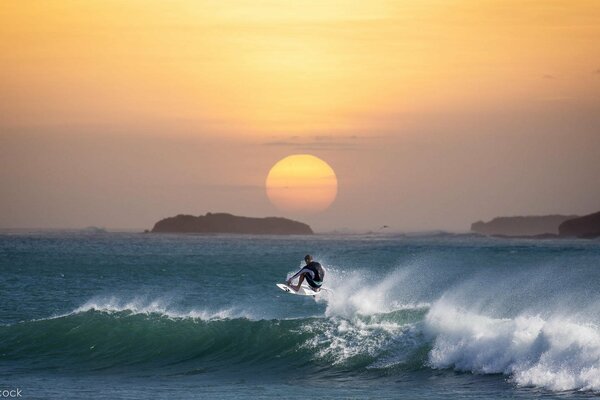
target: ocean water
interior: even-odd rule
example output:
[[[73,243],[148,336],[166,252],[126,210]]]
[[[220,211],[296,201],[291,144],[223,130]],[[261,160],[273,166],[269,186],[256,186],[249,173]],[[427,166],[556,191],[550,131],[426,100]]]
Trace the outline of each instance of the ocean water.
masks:
[[[403,236],[298,236],[294,237],[170,235],[119,233],[19,232],[0,234],[0,390],[19,390],[23,399],[152,399],[223,398],[408,398],[412,399],[551,398],[593,398],[600,394],[600,241],[486,239],[465,235]],[[310,253],[327,268],[326,285],[334,291],[314,298],[288,295],[275,286],[298,268],[305,253]]]

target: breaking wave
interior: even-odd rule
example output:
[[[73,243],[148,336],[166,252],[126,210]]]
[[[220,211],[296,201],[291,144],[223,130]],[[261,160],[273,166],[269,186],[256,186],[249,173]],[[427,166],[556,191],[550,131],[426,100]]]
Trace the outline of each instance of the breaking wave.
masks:
[[[317,296],[315,301],[324,305],[324,315],[297,319],[258,318],[242,310],[231,308],[217,310],[179,309],[163,299],[122,299],[114,297],[92,299],[66,314],[39,320],[25,321],[0,327],[0,352],[2,359],[25,362],[29,369],[78,369],[101,370],[134,366],[138,369],[159,367],[174,374],[191,374],[235,368],[277,371],[292,368],[358,374],[392,373],[396,370],[449,369],[477,374],[504,374],[517,385],[539,387],[554,391],[577,390],[600,392],[600,328],[595,322],[594,312],[569,313],[566,306],[559,312],[555,307],[539,313],[541,302],[528,302],[526,307],[517,307],[505,299],[498,299],[499,287],[511,285],[511,295],[518,296],[525,290],[542,290],[529,280],[526,286],[519,287],[514,276],[509,283],[498,282],[490,286],[488,281],[475,277],[460,285],[451,285],[436,300],[423,295],[437,277],[428,277],[422,268],[399,268],[381,279],[365,280],[360,271],[345,272],[332,267],[328,282],[333,294]],[[582,310],[596,310],[597,299],[592,296]],[[560,299],[538,293],[547,304],[558,304]],[[565,305],[577,297],[566,297]]]

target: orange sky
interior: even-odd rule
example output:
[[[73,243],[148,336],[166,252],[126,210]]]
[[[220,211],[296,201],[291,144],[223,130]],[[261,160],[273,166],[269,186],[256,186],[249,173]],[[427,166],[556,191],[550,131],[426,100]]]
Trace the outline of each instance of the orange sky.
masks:
[[[0,5],[0,153],[5,168],[0,174],[0,184],[11,189],[1,200],[0,226],[74,226],[91,224],[142,228],[176,209],[201,214],[221,204],[246,215],[275,213],[263,191],[248,195],[248,209],[225,202],[216,187],[248,188],[262,185],[270,166],[287,155],[308,150],[330,163],[340,179],[339,198],[327,215],[320,216],[324,229],[347,225],[358,228],[371,226],[367,215],[348,222],[347,214],[364,208],[358,188],[371,184],[383,208],[395,211],[379,218],[409,229],[444,227],[458,229],[477,219],[505,213],[592,212],[599,197],[598,163],[593,164],[600,137],[600,3],[596,1],[441,1],[151,1],[6,1]],[[472,186],[474,170],[459,163],[486,142],[504,152],[477,160],[498,175],[486,177],[516,197],[524,190],[510,186],[513,166],[501,163],[525,149],[520,174],[538,166],[526,164],[528,158],[546,166],[549,174],[530,179],[540,187],[514,203],[493,201],[483,208],[474,188],[472,195],[479,208],[440,199]],[[110,220],[118,204],[106,206],[106,199],[95,192],[103,185],[106,192],[147,210],[133,218],[130,210]],[[547,135],[558,151],[550,160],[530,135]],[[456,219],[423,220],[446,204],[456,207]],[[174,196],[159,202],[152,188],[179,184]],[[196,160],[181,155],[180,143],[195,143]],[[547,196],[568,186],[572,196],[553,203]],[[216,153],[227,155],[227,163],[216,169],[206,166]],[[52,216],[42,211],[45,205],[31,198],[38,192],[54,205]],[[448,188],[444,170],[463,176],[456,188]],[[69,216],[70,203],[82,205],[86,221]],[[78,177],[73,170],[73,157],[85,165],[88,175]],[[162,161],[162,168],[146,166],[141,154]],[[441,154],[456,154],[452,165],[443,165]],[[435,174],[417,168],[420,164],[432,166]],[[140,205],[137,196],[155,198]],[[562,181],[551,180],[567,168]],[[58,193],[73,193],[68,202]],[[423,208],[423,215],[413,213],[416,206]],[[572,159],[584,164],[562,165]],[[125,167],[130,181],[119,174]]]
[[[424,112],[474,107],[497,107],[508,102],[531,103],[572,98],[598,100],[600,84],[592,72],[598,69],[598,43],[600,39],[600,6],[597,1],[330,1],[203,1],[89,1],[3,1],[0,24],[3,122],[22,125],[35,118],[38,123],[136,123],[140,118],[172,121],[184,119],[199,127],[207,126],[240,134],[261,134],[285,131],[309,134],[316,129],[342,130],[369,123],[374,114]]]

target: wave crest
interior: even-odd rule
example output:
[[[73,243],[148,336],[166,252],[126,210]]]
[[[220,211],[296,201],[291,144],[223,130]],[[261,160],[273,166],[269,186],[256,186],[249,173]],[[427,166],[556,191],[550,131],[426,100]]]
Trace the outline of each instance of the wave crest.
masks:
[[[493,318],[458,309],[441,301],[433,306],[425,318],[428,332],[433,338],[433,346],[429,354],[429,364],[434,368],[452,368],[462,371],[489,374],[500,373],[508,375],[517,385],[543,387],[554,391],[577,390],[600,391],[600,331],[596,325],[572,322],[567,318],[554,317],[546,320],[538,316],[523,315],[509,319]]]
[[[96,311],[106,313],[127,313],[132,315],[145,314],[155,314],[169,318],[186,318],[204,320],[243,318],[252,319],[251,315],[245,312],[231,308],[216,310],[201,310],[195,309],[183,310],[173,307],[168,299],[163,298],[149,299],[141,297],[125,300],[120,299],[116,297],[110,297],[106,298],[95,298],[88,301],[67,315]]]

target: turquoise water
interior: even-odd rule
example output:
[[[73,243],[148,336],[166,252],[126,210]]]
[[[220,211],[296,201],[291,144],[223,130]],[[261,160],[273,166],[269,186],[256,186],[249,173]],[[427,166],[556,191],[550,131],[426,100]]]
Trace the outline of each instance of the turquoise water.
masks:
[[[0,390],[20,388],[23,398],[170,398],[360,398],[595,398],[600,390],[600,241],[541,241],[486,239],[465,235],[412,236],[364,236],[260,237],[133,234],[121,233],[96,234],[28,232],[0,234]],[[327,268],[326,284],[335,293],[314,298],[288,295],[274,286],[296,270],[305,253],[310,253]]]

